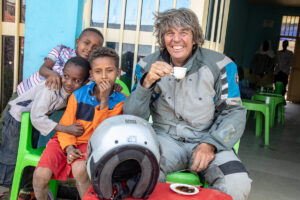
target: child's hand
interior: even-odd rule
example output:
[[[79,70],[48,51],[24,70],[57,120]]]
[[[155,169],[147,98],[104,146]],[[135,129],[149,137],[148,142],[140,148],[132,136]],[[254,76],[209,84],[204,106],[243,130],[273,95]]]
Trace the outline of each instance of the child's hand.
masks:
[[[65,126],[65,131],[62,132],[68,133],[74,136],[78,137],[82,135],[84,131],[84,130],[81,123],[74,123],[74,124],[67,126]]]
[[[103,80],[98,84],[100,96],[100,99],[101,103],[106,102],[108,102],[109,97],[112,89],[112,85],[110,83],[108,79],[105,79]]]
[[[121,85],[117,83],[114,83],[113,88],[114,92],[121,92],[123,89]]]
[[[48,87],[49,90],[60,90],[61,86],[61,79],[60,75],[56,72],[53,71],[50,76],[49,75],[45,83],[46,87]]]
[[[71,146],[66,147],[67,159],[67,163],[70,164],[76,160],[77,159],[82,158],[82,152],[78,149],[76,149],[73,145],[69,145]]]

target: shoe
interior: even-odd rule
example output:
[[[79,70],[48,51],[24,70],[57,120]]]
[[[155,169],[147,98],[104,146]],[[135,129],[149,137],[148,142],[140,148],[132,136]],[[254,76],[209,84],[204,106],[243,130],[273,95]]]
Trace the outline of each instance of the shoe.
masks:
[[[48,192],[48,197],[50,200],[54,200],[54,198],[52,193],[49,189]]]
[[[10,198],[10,192],[4,192],[0,194],[0,199],[3,200],[9,200]]]
[[[36,200],[34,193],[35,192],[27,192],[22,190],[19,192],[18,199],[19,200]]]

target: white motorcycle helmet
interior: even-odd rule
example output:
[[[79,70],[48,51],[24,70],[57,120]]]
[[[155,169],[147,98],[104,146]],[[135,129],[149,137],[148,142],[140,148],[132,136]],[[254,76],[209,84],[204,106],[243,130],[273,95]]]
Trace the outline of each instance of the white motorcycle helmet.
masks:
[[[94,190],[100,199],[120,199],[125,198],[130,195],[135,198],[148,198],[154,189],[159,175],[159,164],[160,156],[159,145],[157,141],[155,132],[149,123],[145,120],[136,116],[126,115],[119,115],[105,120],[98,126],[89,140],[88,149],[87,171]]]

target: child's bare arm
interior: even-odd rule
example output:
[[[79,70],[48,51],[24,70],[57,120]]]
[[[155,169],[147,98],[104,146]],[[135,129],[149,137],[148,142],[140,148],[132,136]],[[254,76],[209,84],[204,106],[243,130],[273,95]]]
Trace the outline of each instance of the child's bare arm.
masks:
[[[59,90],[61,87],[61,79],[60,74],[52,70],[52,68],[54,65],[54,61],[48,58],[46,58],[42,66],[40,67],[39,72],[39,73],[47,79],[45,84],[49,89],[53,88],[57,90]]]
[[[78,123],[74,123],[74,124],[67,126],[62,125],[58,124],[57,125],[55,128],[56,131],[67,133],[74,136],[78,137],[82,135],[84,130],[82,126],[82,124]]]

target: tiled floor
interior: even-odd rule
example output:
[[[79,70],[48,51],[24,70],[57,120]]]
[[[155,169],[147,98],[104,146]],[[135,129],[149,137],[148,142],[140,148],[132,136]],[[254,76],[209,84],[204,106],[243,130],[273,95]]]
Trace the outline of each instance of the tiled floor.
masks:
[[[295,200],[300,199],[300,105],[296,104],[287,104],[285,111],[285,125],[283,125],[276,123],[274,127],[270,129],[270,148],[264,148],[263,143],[263,137],[255,137],[255,122],[251,115],[247,124],[245,132],[241,140],[241,143],[239,151],[239,155],[249,172],[249,175],[253,180],[251,193],[248,200]],[[0,194],[4,190],[0,186]]]
[[[247,123],[246,130],[241,140],[239,155],[249,172],[249,176],[253,179],[252,188],[249,198],[249,200],[295,200],[300,199],[300,105],[296,104],[288,104],[285,107],[285,126],[275,123],[274,127],[270,129],[270,148],[263,148],[263,137],[255,137],[255,123],[251,115]]]

